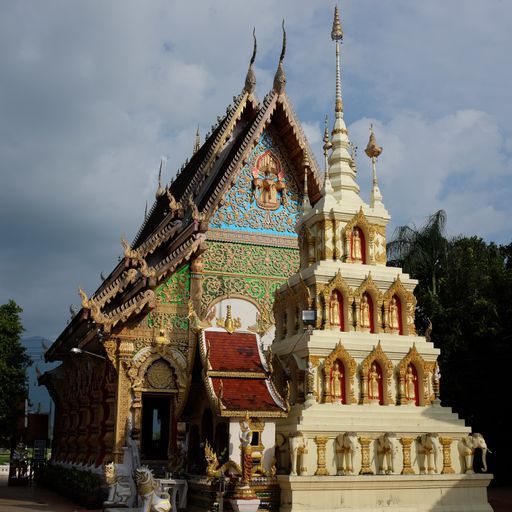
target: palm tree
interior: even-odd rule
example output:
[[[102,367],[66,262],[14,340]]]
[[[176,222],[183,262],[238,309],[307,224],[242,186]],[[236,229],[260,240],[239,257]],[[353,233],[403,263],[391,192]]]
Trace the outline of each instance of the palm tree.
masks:
[[[429,294],[437,296],[439,289],[439,279],[446,262],[447,251],[449,243],[445,235],[446,215],[445,210],[440,210],[428,217],[425,224],[419,229],[415,226],[400,226],[395,229],[392,239],[387,246],[388,265],[401,267],[425,285]]]

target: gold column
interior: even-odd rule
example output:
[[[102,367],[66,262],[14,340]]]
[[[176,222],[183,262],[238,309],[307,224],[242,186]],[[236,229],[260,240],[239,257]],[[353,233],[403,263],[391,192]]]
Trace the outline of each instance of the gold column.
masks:
[[[411,458],[411,445],[414,439],[411,437],[403,437],[399,440],[403,447],[403,468],[401,474],[416,474],[412,467]]]
[[[370,446],[372,439],[368,437],[358,437],[361,446],[362,466],[360,471],[360,475],[373,475],[374,473],[370,466],[371,461],[370,454]]]
[[[451,451],[452,437],[440,437],[439,439],[443,449],[443,468],[441,472],[443,474],[451,474],[456,473],[452,467],[451,455]]]
[[[314,440],[317,446],[317,468],[314,475],[324,476],[328,476],[330,474],[326,468],[326,443],[328,438],[323,436],[315,436]]]
[[[126,431],[126,421],[130,413],[131,399],[131,383],[127,373],[131,365],[133,350],[133,341],[129,340],[122,340],[119,346],[119,364],[117,384],[117,401],[115,427],[115,440],[113,454],[114,462],[121,463],[123,456],[123,446],[125,441]]]

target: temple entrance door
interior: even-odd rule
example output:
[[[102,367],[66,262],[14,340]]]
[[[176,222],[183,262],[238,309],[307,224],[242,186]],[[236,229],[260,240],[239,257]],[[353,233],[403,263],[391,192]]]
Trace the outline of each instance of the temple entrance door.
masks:
[[[145,460],[166,460],[168,456],[170,433],[171,405],[172,395],[166,394],[143,394],[142,401],[141,449],[141,458]]]

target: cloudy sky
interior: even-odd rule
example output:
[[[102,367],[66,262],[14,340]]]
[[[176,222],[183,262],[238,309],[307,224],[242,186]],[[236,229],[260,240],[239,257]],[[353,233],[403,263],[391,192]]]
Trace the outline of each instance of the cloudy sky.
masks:
[[[77,285],[92,293],[100,282],[100,272],[109,273],[121,253],[120,234],[133,238],[143,218],[146,200],[152,205],[160,157],[167,157],[164,169],[166,182],[191,152],[198,123],[203,136],[242,87],[252,47],[251,29],[256,26],[258,45],[256,67],[258,96],[262,98],[270,88],[281,46],[280,20],[286,19],[288,46],[285,62],[290,97],[320,160],[319,143],[325,114],[332,116],[334,100],[334,46],[330,39],[333,2],[304,0],[126,1],[3,1],[0,22],[0,304],[12,297],[23,307],[26,336],[41,335],[53,341],[68,321],[70,303],[78,304]],[[371,121],[384,151],[377,166],[384,200],[393,218],[389,234],[396,225],[413,222],[420,224],[425,216],[443,207],[447,211],[450,233],[476,235],[501,243],[511,242],[512,69],[510,64],[512,2],[501,0],[386,0],[347,0],[340,4],[345,37],[342,49],[343,94],[350,137],[359,146],[358,173],[363,195],[368,198],[371,166],[363,151]]]

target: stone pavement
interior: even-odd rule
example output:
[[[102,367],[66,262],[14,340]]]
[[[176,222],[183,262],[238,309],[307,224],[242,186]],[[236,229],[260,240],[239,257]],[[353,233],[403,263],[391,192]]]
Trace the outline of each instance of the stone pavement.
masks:
[[[53,492],[41,487],[34,485],[26,487],[19,486],[7,486],[7,478],[0,478],[0,512],[85,512],[86,509],[75,504],[63,497]],[[98,510],[94,511],[89,509],[89,512],[101,512]]]
[[[8,487],[6,478],[0,478],[0,512],[86,512],[102,512],[98,510],[85,509],[75,504],[63,497],[53,492],[41,487],[35,485],[27,487]],[[490,488],[488,492],[490,502],[495,512],[512,512],[512,487],[499,487],[497,488]]]

